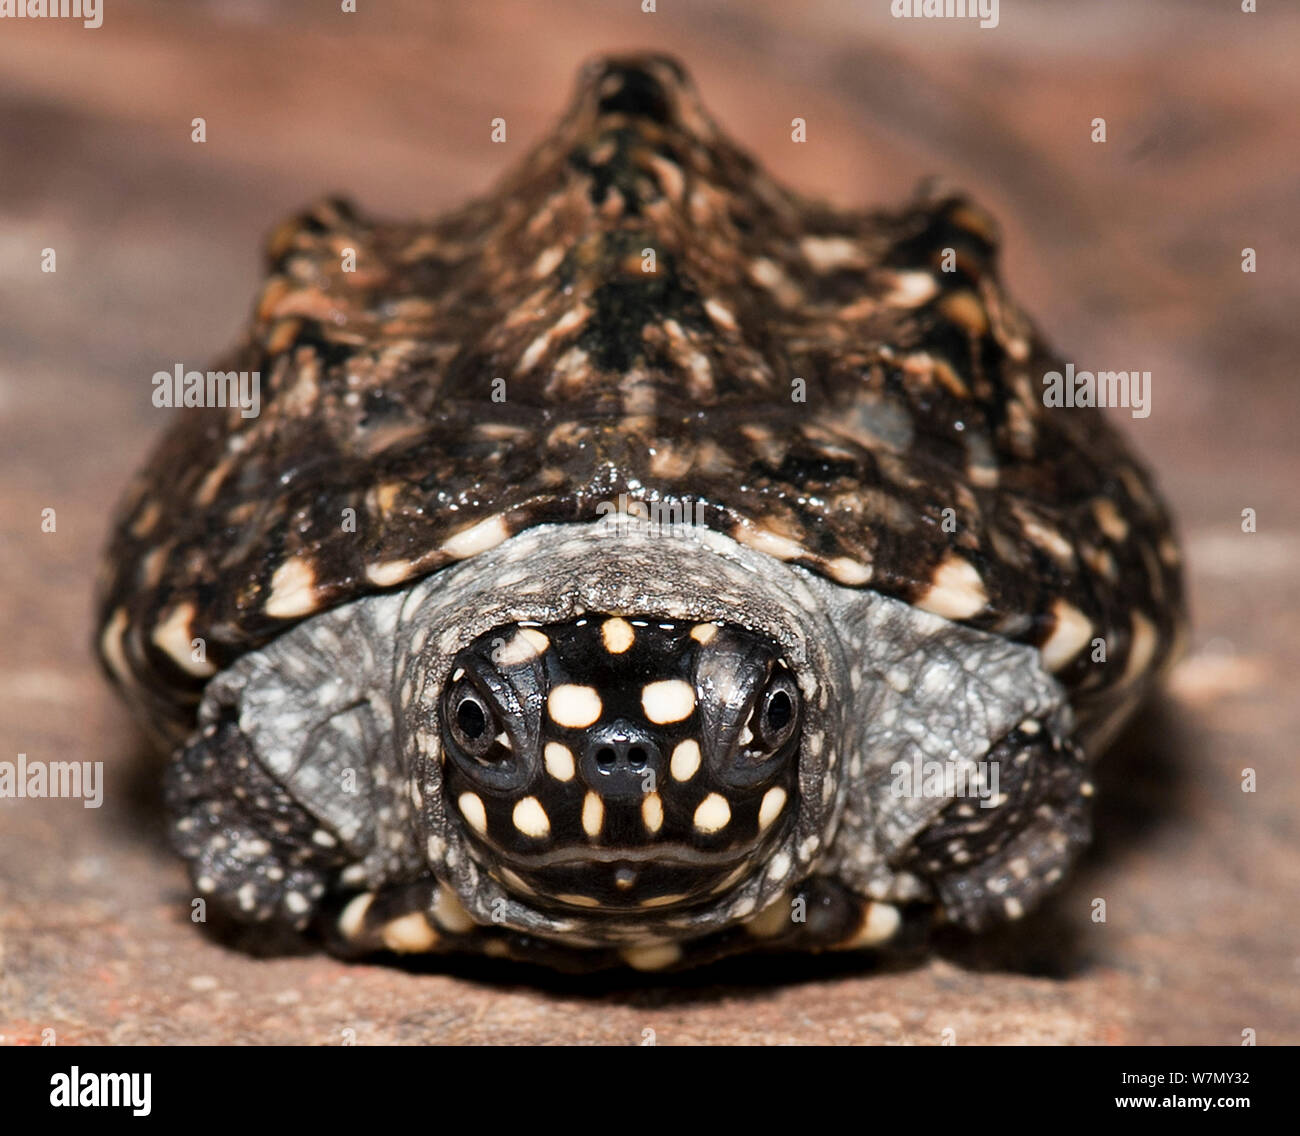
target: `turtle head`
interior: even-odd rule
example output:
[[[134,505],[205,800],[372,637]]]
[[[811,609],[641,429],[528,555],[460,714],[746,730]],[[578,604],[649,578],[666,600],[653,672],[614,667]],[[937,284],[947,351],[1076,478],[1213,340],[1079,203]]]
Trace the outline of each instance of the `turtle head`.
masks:
[[[438,717],[446,799],[475,859],[506,889],[531,906],[613,917],[652,908],[686,908],[719,898],[757,871],[792,824],[803,711],[799,688],[777,645],[763,634],[727,623],[672,620],[650,616],[588,614],[559,624],[506,624],[480,636],[457,654],[441,690]]]

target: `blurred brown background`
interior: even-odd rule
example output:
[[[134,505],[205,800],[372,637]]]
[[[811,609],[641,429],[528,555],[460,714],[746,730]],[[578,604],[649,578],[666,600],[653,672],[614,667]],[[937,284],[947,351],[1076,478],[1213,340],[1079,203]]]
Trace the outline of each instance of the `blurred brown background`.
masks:
[[[1300,524],[1295,370],[1300,190],[1300,11],[1269,0],[1249,16],[1232,0],[1003,0],[996,30],[961,21],[890,19],[888,0],[663,0],[647,15],[636,0],[360,0],[354,16],[331,0],[105,1],[102,29],[56,20],[0,23],[0,760],[104,760],[109,788],[99,811],[68,801],[0,801],[0,1031],[4,1044],[36,1040],[49,1027],[61,1042],[338,1042],[349,1028],[360,1042],[638,1042],[649,1027],[661,1042],[938,1042],[949,1027],[959,1042],[1219,1043],[1300,1041],[1300,776],[1297,772]],[[567,101],[577,64],[592,53],[639,47],[669,49],[684,59],[719,121],[787,183],[847,206],[896,202],[924,174],[941,173],[970,190],[1004,222],[1006,279],[1068,359],[1154,372],[1152,416],[1119,421],[1155,468],[1184,526],[1196,634],[1168,689],[1103,767],[1099,842],[1068,889],[1035,919],[984,942],[948,941],[935,955],[872,971],[853,959],[736,966],[675,979],[562,980],[499,966],[346,966],[320,956],[256,960],[218,944],[189,923],[187,882],[161,839],[156,772],[89,657],[91,582],[115,498],[165,420],[150,404],[152,372],[178,361],[201,367],[236,337],[258,281],[261,236],[284,214],[331,190],[382,214],[433,214],[481,191],[545,130]],[[509,144],[489,143],[492,117],[508,119]],[[793,116],[808,119],[808,143],[789,142]],[[207,144],[189,141],[194,116],[207,118]],[[1109,141],[1089,141],[1093,117],[1107,118]],[[1090,922],[1092,898],[1107,899],[1108,923]],[[1241,509],[1257,510],[1259,532],[1242,534]],[[1258,250],[1259,272],[1240,272],[1245,246]],[[57,250],[57,274],[39,271],[44,247]],[[1258,793],[1239,790],[1246,767],[1258,771]],[[40,532],[45,507],[57,509],[57,533]]]

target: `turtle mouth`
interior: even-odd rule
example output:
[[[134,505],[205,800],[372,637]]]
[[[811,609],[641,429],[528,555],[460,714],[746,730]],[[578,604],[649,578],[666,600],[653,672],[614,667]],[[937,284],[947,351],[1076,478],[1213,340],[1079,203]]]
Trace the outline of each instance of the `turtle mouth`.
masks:
[[[511,857],[511,864],[518,870],[536,871],[552,867],[589,864],[636,865],[651,863],[682,869],[724,869],[736,866],[750,858],[754,849],[748,848],[715,852],[704,851],[680,844],[666,844],[639,847],[611,848],[569,847],[532,855]]]
[[[721,896],[749,875],[755,857],[753,848],[731,855],[663,856],[650,850],[604,849],[598,855],[579,853],[544,856],[545,863],[510,861],[506,870],[498,876],[512,890],[523,893],[540,906],[576,911],[595,917],[623,917],[640,912],[649,915],[662,911],[697,906]]]

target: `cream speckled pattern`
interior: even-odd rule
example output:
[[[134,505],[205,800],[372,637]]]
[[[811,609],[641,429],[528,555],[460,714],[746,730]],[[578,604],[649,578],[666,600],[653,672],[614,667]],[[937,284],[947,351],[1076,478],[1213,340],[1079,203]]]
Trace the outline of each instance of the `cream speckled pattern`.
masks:
[[[592,63],[559,127],[491,195],[433,223],[374,222],[343,202],[325,202],[279,229],[269,243],[270,272],[246,340],[222,367],[264,375],[262,414],[189,410],[128,491],[100,589],[99,649],[107,669],[151,731],[180,750],[169,784],[179,843],[203,892],[228,899],[234,917],[306,925],[322,906],[344,897],[353,947],[480,949],[535,957],[529,934],[592,950],[623,941],[621,961],[646,968],[681,965],[738,948],[734,935],[694,953],[679,948],[763,915],[793,887],[834,915],[771,938],[773,946],[874,945],[897,923],[885,905],[916,902],[972,927],[1019,915],[1060,877],[1087,838],[1085,769],[1176,651],[1183,622],[1180,553],[1154,483],[1096,409],[1045,407],[1039,379],[1059,364],[997,282],[995,224],[963,196],[930,186],[899,212],[837,213],[777,186],[714,126],[677,63],[652,57]],[[789,651],[806,700],[791,832],[706,905],[612,924],[599,915],[554,915],[461,848],[465,829],[490,830],[493,802],[466,790],[453,823],[436,768],[437,732],[413,727],[415,707],[434,705],[450,660],[473,636],[516,621],[572,619],[578,594],[608,616],[614,644],[631,616],[688,617],[760,630]],[[985,817],[947,792],[898,797],[886,775],[907,746],[960,765],[993,756],[1009,770],[1004,811]],[[661,534],[675,570],[620,587],[620,543],[550,535],[650,511],[692,531],[693,546]],[[600,721],[602,691],[553,688],[552,723],[575,730]],[[667,677],[643,688],[645,716],[659,725],[697,711]],[[556,818],[532,795],[509,802],[516,831],[549,840]],[[736,802],[706,795],[692,806],[700,839],[728,828]],[[447,885],[478,926],[458,933],[429,913]],[[750,576],[702,596],[691,573],[743,562]],[[253,870],[269,816],[285,827],[268,857],[277,876]],[[597,833],[609,819],[600,798],[582,806],[582,827]],[[454,620],[408,606],[471,597]],[[367,788],[340,797],[333,782],[350,770]],[[303,672],[317,680],[306,703],[290,696]],[[524,665],[540,648],[522,638],[509,661]],[[659,796],[642,813],[657,831]],[[349,891],[379,889],[363,908]]]

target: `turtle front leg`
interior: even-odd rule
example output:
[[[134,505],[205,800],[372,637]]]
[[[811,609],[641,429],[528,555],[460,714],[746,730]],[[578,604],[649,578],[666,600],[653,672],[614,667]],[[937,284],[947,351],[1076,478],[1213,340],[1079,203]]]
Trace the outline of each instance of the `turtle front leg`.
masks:
[[[239,923],[255,923],[298,932],[306,928],[332,879],[349,861],[336,836],[311,815],[259,763],[233,715],[224,715],[198,732],[174,757],[166,775],[165,794],[173,846],[186,860],[196,892],[217,914]]]
[[[985,759],[998,778],[989,797],[965,797],[954,800],[929,827],[918,835],[895,865],[928,880],[935,893],[944,919],[968,930],[981,931],[995,923],[1021,917],[1053,889],[1091,838],[1089,799],[1092,793],[1084,752],[1071,741],[1054,732],[1049,722],[1029,719],[995,743]]]

